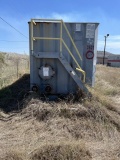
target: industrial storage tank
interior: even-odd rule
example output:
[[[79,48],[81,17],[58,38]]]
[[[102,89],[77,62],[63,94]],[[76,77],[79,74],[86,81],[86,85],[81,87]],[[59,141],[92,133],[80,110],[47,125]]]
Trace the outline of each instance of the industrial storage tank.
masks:
[[[85,83],[93,87],[95,82],[96,61],[97,49],[97,45],[98,27],[99,23],[95,23],[67,22],[64,23],[63,20],[47,19],[32,19],[29,23],[29,30],[30,52],[30,84],[31,90],[38,91],[44,94],[53,94],[55,95],[60,94],[64,94],[75,93],[78,88],[83,89],[81,90],[86,91]]]

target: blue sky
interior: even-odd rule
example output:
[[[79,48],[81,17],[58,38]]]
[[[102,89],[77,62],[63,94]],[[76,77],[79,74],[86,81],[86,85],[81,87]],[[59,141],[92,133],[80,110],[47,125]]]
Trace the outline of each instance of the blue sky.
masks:
[[[104,46],[104,36],[109,33],[110,35],[107,39],[107,43],[106,50],[112,53],[120,54],[120,0],[65,0],[0,0],[0,16],[21,32],[28,37],[29,37],[28,32],[28,24],[27,22],[32,18],[52,18],[63,19],[64,21],[81,22],[98,22],[100,23],[99,27],[98,46],[98,50],[103,50]],[[8,25],[0,19],[0,51],[14,52],[21,53],[29,53],[29,39],[28,39],[21,35]]]

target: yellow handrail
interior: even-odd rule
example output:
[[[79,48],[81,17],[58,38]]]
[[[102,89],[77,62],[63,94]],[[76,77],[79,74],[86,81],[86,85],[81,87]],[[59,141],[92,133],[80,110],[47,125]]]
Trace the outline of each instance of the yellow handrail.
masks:
[[[31,42],[31,50],[33,53],[33,22],[31,18],[31,25],[30,23],[31,27],[31,38],[30,36],[31,40],[30,38]]]
[[[61,25],[60,30],[60,57],[62,54],[62,23],[59,25]]]
[[[85,71],[79,68],[76,68],[76,70],[77,70],[83,74],[83,82],[85,82],[85,79],[86,75]]]
[[[41,40],[60,40],[60,38],[47,37],[33,37],[33,39],[38,40],[36,39]]]
[[[62,41],[64,45],[73,59],[78,67],[81,68],[77,61],[70,50],[62,38]]]
[[[70,39],[78,55],[81,60],[82,60],[82,58],[74,42],[66,26],[64,22],[63,21],[62,19],[62,23]]]
[[[36,21],[47,22],[45,21],[52,22],[57,22],[61,23],[62,20],[58,19],[30,19],[35,22]]]

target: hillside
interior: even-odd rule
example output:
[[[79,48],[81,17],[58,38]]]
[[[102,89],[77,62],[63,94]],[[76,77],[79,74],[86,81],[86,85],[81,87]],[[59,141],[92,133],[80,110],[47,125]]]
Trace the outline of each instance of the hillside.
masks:
[[[28,55],[24,55],[15,53],[12,53],[0,52],[0,89],[10,84],[15,81],[24,74],[29,72],[29,57]]]
[[[80,99],[78,94],[76,102],[74,95],[70,95],[64,100],[59,99],[59,101],[55,102],[42,101],[40,96],[33,93],[28,92],[29,88],[29,74],[22,77],[17,81],[9,86],[0,90],[0,109],[1,107],[0,116],[0,160],[119,160],[120,158],[120,68],[114,68],[98,65],[97,68],[96,79],[96,83],[95,88],[88,88],[93,96],[89,98],[85,97]]]

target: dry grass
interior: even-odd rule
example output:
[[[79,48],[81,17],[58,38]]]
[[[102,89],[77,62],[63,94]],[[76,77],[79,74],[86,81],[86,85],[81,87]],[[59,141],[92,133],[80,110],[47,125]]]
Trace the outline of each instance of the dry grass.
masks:
[[[4,65],[5,61],[5,54],[4,54],[0,52],[0,68]]]
[[[28,97],[24,99],[24,108],[17,113],[13,112],[7,114],[0,110],[0,132],[0,153],[1,160],[56,160],[91,160],[119,160],[120,158],[120,102],[118,98],[116,98],[120,96],[120,82],[118,79],[120,78],[119,69],[115,68],[111,68],[99,65],[97,68],[97,76],[95,89],[90,89],[93,96],[91,98],[82,100],[82,102],[80,98],[81,103],[76,101],[73,102],[68,100],[62,100],[58,102],[44,102],[40,100],[39,96],[32,93]],[[114,96],[113,92],[108,94],[109,87],[113,88],[117,87],[117,91]],[[117,74],[113,73],[117,71]],[[115,81],[113,84],[113,80]]]
[[[64,160],[91,160],[92,158],[91,153],[87,150],[86,149],[84,144],[80,142],[78,143],[79,142],[74,143],[68,142],[67,143],[63,142],[64,143],[51,144],[53,143],[42,145],[41,146],[30,153],[29,154],[29,158],[26,159],[26,155],[17,151],[14,150],[14,152],[12,151],[6,154],[1,160],[33,160]]]
[[[25,160],[25,158],[26,157],[22,156],[23,155],[18,152],[14,152],[16,151],[12,152],[6,153],[6,155],[2,158],[0,160]]]
[[[4,53],[0,52],[0,89],[14,82],[20,77],[24,74],[27,73],[29,73],[29,57],[25,55],[12,54],[8,53]]]
[[[38,149],[32,153],[30,159],[33,160],[61,160],[65,159],[66,160],[88,160],[92,159],[90,152],[85,148],[84,144],[80,143],[81,142],[77,143],[71,143],[67,142],[69,143],[64,144],[66,143],[56,144],[48,144],[44,146],[42,146]]]

